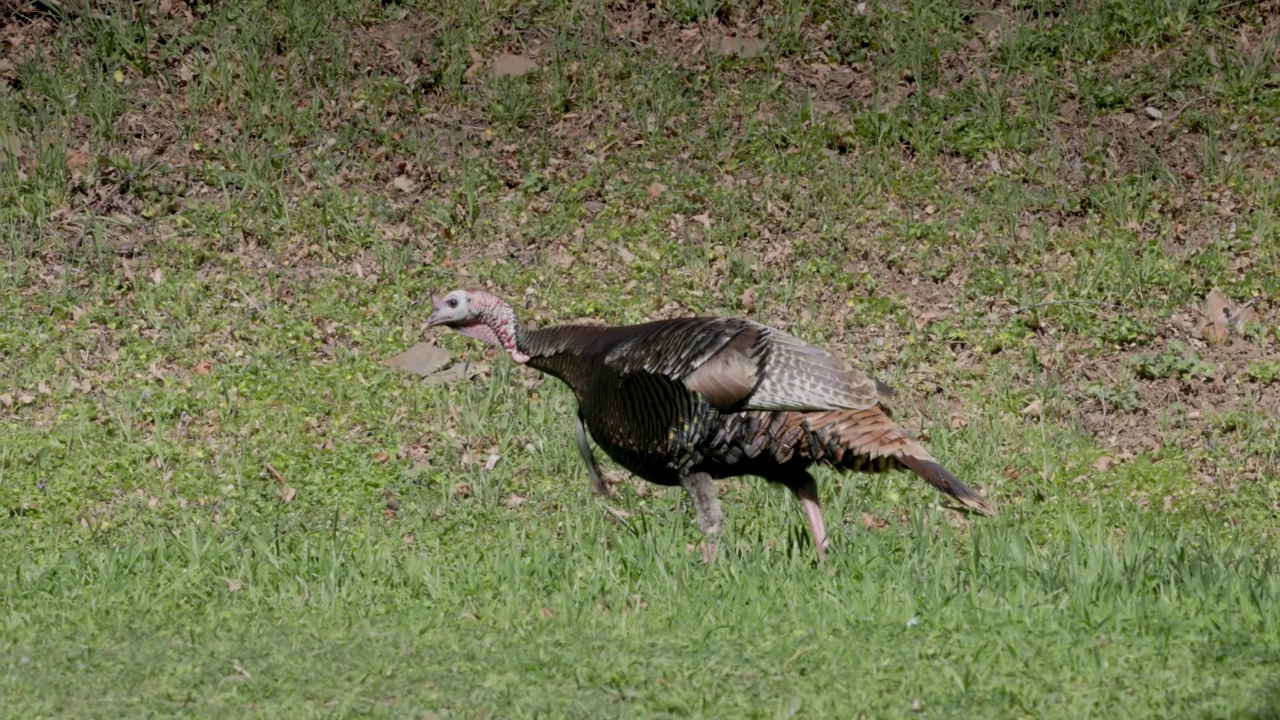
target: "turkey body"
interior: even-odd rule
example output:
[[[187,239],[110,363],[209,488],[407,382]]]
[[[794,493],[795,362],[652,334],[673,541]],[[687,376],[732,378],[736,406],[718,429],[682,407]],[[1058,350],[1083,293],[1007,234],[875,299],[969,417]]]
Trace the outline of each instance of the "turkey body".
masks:
[[[629,326],[563,326],[527,331],[519,326],[509,305],[485,293],[458,290],[439,301],[429,324],[444,324],[504,348],[517,360],[564,381],[578,398],[577,441],[596,493],[609,493],[586,439],[584,428],[611,459],[650,483],[684,486],[693,499],[701,531],[719,533],[722,517],[713,480],[752,474],[787,486],[800,500],[821,558],[827,540],[811,466],[818,462],[845,471],[877,471],[893,468],[911,470],[941,491],[979,512],[993,512],[984,499],[953,476],[892,420],[884,405],[893,395],[886,385],[837,357],[771,327],[739,318],[693,318],[658,321]]]

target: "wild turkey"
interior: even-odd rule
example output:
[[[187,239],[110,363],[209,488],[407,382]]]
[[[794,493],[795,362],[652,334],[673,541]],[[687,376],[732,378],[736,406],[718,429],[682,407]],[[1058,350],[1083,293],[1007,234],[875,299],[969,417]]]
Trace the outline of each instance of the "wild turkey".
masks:
[[[889,387],[845,361],[783,332],[749,320],[732,318],[688,318],[617,327],[571,325],[527,331],[519,324],[510,305],[485,291],[454,290],[436,302],[427,327],[443,325],[506,350],[513,359],[563,380],[578,398],[576,436],[595,494],[611,494],[593,457],[583,426],[611,458],[636,475],[652,483],[683,486],[693,499],[699,530],[712,535],[720,531],[723,517],[712,479],[753,474],[787,486],[802,503],[820,560],[828,542],[810,464],[823,463],[842,470],[879,471],[892,467],[912,470],[939,490],[981,513],[994,513],[989,503],[937,463],[928,452],[892,421],[883,404],[893,397]]]

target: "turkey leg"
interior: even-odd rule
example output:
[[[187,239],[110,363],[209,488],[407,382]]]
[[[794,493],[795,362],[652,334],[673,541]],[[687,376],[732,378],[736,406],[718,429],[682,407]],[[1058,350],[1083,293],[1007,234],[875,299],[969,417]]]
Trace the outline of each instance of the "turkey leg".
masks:
[[[807,471],[797,484],[788,485],[800,502],[810,528],[820,562],[825,560],[825,550],[828,544],[818,496],[816,480]]]
[[[575,419],[575,429],[577,445],[588,470],[590,481],[590,487],[593,494],[604,497],[615,497],[616,493],[611,489],[603,477],[589,444],[582,415],[579,413]]]
[[[722,527],[723,517],[715,485],[710,475],[706,473],[695,473],[682,478],[681,483],[689,494],[694,504],[698,529],[706,535],[715,535],[720,533]]]

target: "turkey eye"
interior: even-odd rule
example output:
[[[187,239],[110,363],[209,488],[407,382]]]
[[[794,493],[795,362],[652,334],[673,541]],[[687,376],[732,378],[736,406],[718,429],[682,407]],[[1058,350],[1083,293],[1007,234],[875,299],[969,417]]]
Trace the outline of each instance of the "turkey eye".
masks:
[[[447,305],[451,308],[455,308],[459,305],[457,299],[451,298],[447,301]]]

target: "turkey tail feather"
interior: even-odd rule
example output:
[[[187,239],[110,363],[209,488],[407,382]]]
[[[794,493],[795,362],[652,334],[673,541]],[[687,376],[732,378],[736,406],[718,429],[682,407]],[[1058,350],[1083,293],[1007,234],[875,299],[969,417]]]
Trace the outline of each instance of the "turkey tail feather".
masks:
[[[954,498],[967,506],[987,515],[994,515],[995,511],[989,503],[934,460],[904,455],[897,459],[904,465],[942,492]]]
[[[807,423],[812,432],[841,447],[826,457],[835,466],[856,470],[883,465],[879,461],[890,460],[903,468],[911,470],[937,489],[969,507],[989,515],[996,513],[988,502],[945,469],[878,406],[858,411],[835,411],[807,415]],[[849,453],[838,452],[841,448],[848,449]]]

